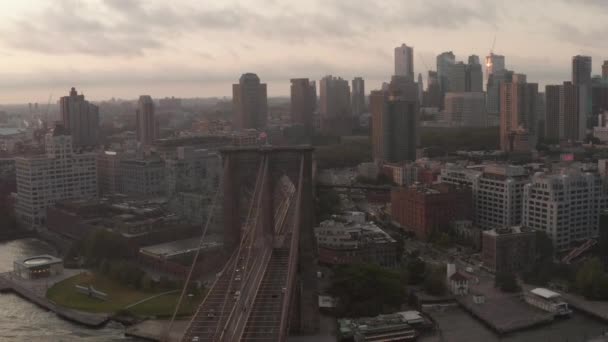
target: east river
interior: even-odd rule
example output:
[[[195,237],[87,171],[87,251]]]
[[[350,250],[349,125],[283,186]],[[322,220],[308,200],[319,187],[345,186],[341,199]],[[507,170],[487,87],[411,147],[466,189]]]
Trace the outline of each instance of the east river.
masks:
[[[29,341],[70,342],[74,341],[89,342],[134,341],[124,337],[124,326],[111,322],[101,329],[92,329],[63,320],[51,312],[45,310],[13,294],[0,294],[0,341]],[[11,271],[14,259],[41,254],[55,254],[54,248],[42,241],[35,239],[22,239],[13,241],[0,243],[0,272]]]

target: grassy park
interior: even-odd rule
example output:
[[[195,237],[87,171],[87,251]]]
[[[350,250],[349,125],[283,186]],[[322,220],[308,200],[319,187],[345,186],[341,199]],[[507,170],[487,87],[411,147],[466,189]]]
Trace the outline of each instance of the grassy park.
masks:
[[[87,272],[72,277],[56,284],[47,291],[47,298],[61,306],[89,312],[102,313],[116,313],[137,302],[168,291],[166,289],[140,290],[122,284],[103,275]],[[179,297],[179,291],[160,296],[131,307],[127,311],[136,316],[168,316],[172,314]],[[186,297],[178,314],[185,316],[192,314],[204,296],[200,294],[191,298]],[[87,286],[91,285],[97,290],[104,292],[108,295],[107,300],[94,299],[76,291],[75,285]]]

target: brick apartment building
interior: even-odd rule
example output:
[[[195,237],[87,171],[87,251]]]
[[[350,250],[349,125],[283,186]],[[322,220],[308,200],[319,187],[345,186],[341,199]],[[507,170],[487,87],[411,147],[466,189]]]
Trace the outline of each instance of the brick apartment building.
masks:
[[[536,250],[536,234],[534,230],[521,226],[514,226],[514,227],[495,229],[482,232],[482,259],[484,267],[491,271],[496,273],[509,272],[518,272],[524,270],[525,266],[530,264],[534,261]]]
[[[424,240],[428,240],[433,232],[441,230],[447,231],[451,222],[455,220],[463,220],[470,219],[472,214],[471,195],[470,189],[442,183],[426,186],[414,186],[406,188],[397,188],[392,191],[391,196],[391,209],[393,220],[400,224],[405,230],[412,231],[418,239]]]

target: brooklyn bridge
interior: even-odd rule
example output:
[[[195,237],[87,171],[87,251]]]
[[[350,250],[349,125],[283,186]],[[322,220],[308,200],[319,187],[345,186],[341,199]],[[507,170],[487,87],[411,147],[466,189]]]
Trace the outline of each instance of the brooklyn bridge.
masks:
[[[253,147],[248,148],[229,148],[221,150],[223,165],[223,177],[220,189],[213,204],[219,213],[216,218],[222,223],[224,235],[224,245],[230,256],[208,291],[205,298],[192,318],[181,341],[285,341],[290,332],[306,334],[317,332],[319,323],[314,244],[313,219],[312,147]]]

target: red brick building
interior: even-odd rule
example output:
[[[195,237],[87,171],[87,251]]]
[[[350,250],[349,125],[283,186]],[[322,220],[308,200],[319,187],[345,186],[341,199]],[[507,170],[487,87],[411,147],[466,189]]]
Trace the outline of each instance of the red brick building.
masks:
[[[391,194],[391,211],[393,220],[399,223],[405,230],[413,231],[416,237],[422,240],[428,240],[433,231],[442,230],[447,231],[450,223],[455,220],[459,220],[470,219],[472,213],[471,194],[469,189],[442,183],[426,186],[423,185],[406,188],[394,188]]]

